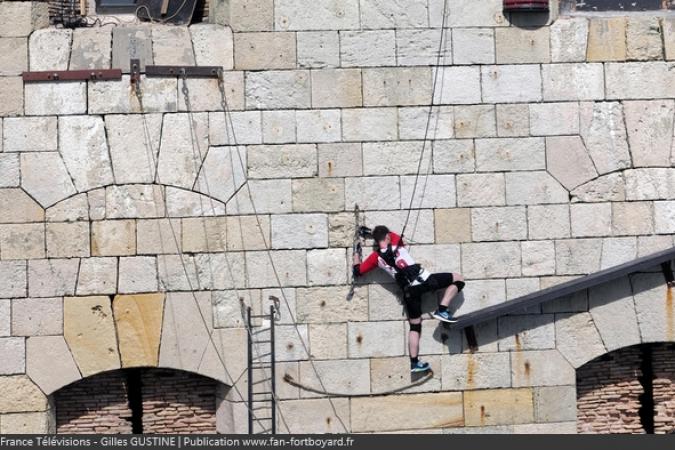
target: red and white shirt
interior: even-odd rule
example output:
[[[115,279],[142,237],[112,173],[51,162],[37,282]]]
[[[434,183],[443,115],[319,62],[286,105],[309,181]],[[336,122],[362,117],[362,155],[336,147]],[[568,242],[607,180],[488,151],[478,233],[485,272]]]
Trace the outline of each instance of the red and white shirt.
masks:
[[[378,267],[382,269],[393,278],[396,279],[397,272],[395,268],[389,265],[381,255],[380,253],[387,252],[386,248],[372,252],[359,266],[359,274],[363,275]],[[391,244],[395,257],[395,263],[399,270],[403,269],[416,263],[405,246],[403,239],[395,233],[390,232],[389,236],[391,240]],[[419,275],[424,281],[430,275],[426,270],[422,270]]]

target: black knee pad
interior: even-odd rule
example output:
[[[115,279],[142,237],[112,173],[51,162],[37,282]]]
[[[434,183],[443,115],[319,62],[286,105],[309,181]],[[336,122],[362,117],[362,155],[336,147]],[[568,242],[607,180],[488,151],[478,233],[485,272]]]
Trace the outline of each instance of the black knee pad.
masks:
[[[422,324],[420,323],[414,324],[410,323],[412,324],[409,324],[410,328],[410,331],[414,331],[421,334]]]
[[[458,290],[458,292],[461,292],[465,286],[465,282],[463,281],[454,281],[452,284],[456,286]]]

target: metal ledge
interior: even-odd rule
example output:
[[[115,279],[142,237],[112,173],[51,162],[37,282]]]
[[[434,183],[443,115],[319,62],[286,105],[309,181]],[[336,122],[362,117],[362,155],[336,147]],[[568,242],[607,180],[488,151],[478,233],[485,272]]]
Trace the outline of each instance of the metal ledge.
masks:
[[[458,321],[448,326],[452,329],[462,329],[476,325],[498,317],[518,312],[574,293],[608,282],[629,274],[652,268],[661,264],[668,263],[675,258],[675,247],[646,256],[576,279],[505,302],[457,317]],[[666,281],[670,281],[666,275]]]

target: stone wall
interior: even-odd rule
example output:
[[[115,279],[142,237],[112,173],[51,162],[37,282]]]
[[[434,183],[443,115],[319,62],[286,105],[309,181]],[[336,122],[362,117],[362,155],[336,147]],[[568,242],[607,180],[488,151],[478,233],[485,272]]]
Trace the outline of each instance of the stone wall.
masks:
[[[230,0],[213,15],[220,23],[178,27],[141,25],[68,30],[46,27],[44,4],[0,1],[0,49],[0,81],[0,354],[0,389],[14,394],[0,400],[0,432],[48,429],[49,396],[68,383],[104,371],[144,365],[181,369],[231,384],[229,421],[236,431],[246,431],[246,408],[237,392],[245,392],[246,339],[239,299],[258,312],[268,308],[270,295],[282,298],[272,261],[286,296],[277,330],[281,432],[383,431],[469,432],[576,432],[576,368],[608,351],[645,342],[674,341],[673,307],[658,267],[518,314],[487,322],[476,329],[480,349],[472,354],[462,335],[425,319],[421,355],[434,367],[433,379],[396,396],[328,399],[284,384],[285,373],[314,387],[319,385],[299,337],[307,344],[327,389],[348,394],[376,393],[409,384],[405,318],[394,286],[380,274],[368,277],[347,303],[355,204],[360,206],[369,225],[384,223],[400,231],[413,190],[418,159],[424,149],[423,168],[409,231],[413,256],[431,270],[462,272],[469,283],[454,309],[463,314],[672,246],[675,227],[675,171],[673,167],[675,28],[670,18],[644,15],[612,18],[504,16],[500,0],[452,0],[441,47],[442,0],[316,0],[310,10],[302,0]],[[121,81],[22,83],[20,71],[118,67],[128,72],[129,49],[146,64],[218,65],[225,68],[222,86],[231,114],[225,114],[217,80],[188,80],[189,102],[184,97],[182,80],[142,78],[143,112],[126,73]],[[432,143],[424,145],[430,100],[436,103],[427,133]],[[44,355],[54,355],[55,368],[44,363]],[[79,332],[87,338],[72,346]]]

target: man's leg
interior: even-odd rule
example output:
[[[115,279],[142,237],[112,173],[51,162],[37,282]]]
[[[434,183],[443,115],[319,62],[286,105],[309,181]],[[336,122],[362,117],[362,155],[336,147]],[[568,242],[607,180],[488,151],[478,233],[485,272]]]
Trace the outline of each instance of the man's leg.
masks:
[[[419,347],[421,335],[422,320],[421,319],[422,314],[421,303],[421,295],[414,287],[409,289],[405,293],[405,301],[409,324],[409,353],[411,364],[411,372],[424,372],[429,370],[429,365],[419,361]]]
[[[441,300],[439,310],[447,310],[448,307],[453,298],[462,290],[465,284],[464,279],[462,275],[458,273],[452,273],[452,282],[446,289]]]
[[[421,335],[421,318],[414,319],[409,319],[410,330],[409,331],[409,354],[412,363],[416,363],[418,360],[419,350],[419,346]]]

